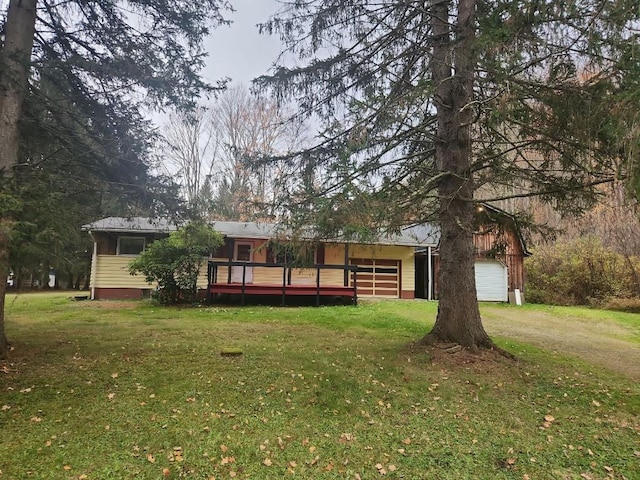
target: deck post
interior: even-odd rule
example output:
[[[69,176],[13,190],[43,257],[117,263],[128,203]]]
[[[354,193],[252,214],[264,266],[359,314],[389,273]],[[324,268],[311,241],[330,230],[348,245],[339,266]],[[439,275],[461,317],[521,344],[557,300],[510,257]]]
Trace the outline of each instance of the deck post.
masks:
[[[354,305],[357,306],[357,270],[358,268],[357,265],[353,271],[353,285],[354,289],[353,300]]]
[[[232,266],[231,264],[233,260],[234,254],[234,241],[231,237],[228,248],[228,259],[229,263],[228,270],[228,274],[227,283],[230,284],[232,279]]]
[[[344,279],[343,283],[345,287],[349,286],[349,280],[350,270],[346,267],[349,263],[349,244],[345,242],[345,250],[344,263],[345,267],[344,272]]]
[[[242,275],[242,279],[241,302],[242,306],[244,306],[246,302],[245,301],[245,289],[246,289],[245,285],[246,273],[246,264],[243,264],[242,269],[243,267]]]
[[[208,263],[207,268],[208,266],[207,275],[207,305],[210,305],[212,303],[213,295],[211,292],[211,284],[213,283],[213,279],[214,277],[213,272],[216,267]]]
[[[317,267],[316,286],[316,306],[318,307],[320,304],[320,267]]]
[[[286,300],[286,286],[287,272],[287,268],[285,264],[283,267],[283,274],[282,293],[281,306],[285,306]]]

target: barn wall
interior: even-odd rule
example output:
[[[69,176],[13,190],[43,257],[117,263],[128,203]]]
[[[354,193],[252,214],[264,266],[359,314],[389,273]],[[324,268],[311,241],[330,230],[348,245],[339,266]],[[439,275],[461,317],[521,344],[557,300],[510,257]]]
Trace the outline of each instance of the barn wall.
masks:
[[[485,227],[484,231],[474,234],[474,245],[476,253],[476,259],[492,259],[497,260],[503,263],[507,266],[508,274],[508,292],[514,292],[517,288],[523,293],[525,292],[526,282],[524,267],[524,259],[525,255],[523,249],[522,244],[516,232],[512,229],[501,231],[491,227]],[[433,262],[435,288],[436,294],[438,290],[439,256],[435,254],[432,258]]]

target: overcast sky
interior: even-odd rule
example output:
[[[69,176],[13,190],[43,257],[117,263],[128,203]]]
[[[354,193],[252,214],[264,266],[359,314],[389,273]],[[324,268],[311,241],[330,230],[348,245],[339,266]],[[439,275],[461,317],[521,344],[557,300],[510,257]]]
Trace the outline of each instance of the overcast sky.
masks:
[[[275,0],[230,0],[236,11],[226,16],[234,22],[228,27],[223,26],[214,30],[205,44],[209,55],[204,73],[206,80],[213,82],[224,77],[230,77],[235,85],[241,83],[248,87],[252,79],[267,72],[273,64],[281,50],[281,45],[277,36],[259,35],[256,25],[265,21],[281,7]]]

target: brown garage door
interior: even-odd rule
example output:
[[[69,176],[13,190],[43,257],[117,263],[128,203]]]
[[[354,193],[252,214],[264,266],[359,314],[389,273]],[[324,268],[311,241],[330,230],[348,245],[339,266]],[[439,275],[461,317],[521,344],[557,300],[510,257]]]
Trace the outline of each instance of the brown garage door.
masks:
[[[399,298],[400,294],[400,261],[388,259],[373,259],[351,258],[349,264],[358,266],[359,270],[357,274],[357,294],[364,296],[378,296]],[[354,275],[352,272],[350,283],[353,286]]]

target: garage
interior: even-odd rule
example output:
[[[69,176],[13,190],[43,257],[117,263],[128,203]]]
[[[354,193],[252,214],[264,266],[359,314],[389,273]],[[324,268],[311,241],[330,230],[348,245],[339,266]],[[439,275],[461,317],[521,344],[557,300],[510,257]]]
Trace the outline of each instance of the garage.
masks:
[[[365,296],[388,297],[399,298],[400,294],[400,260],[386,259],[374,259],[352,258],[349,263],[359,267],[357,275],[357,294],[360,296]],[[352,272],[350,284],[353,285],[354,278]]]
[[[475,276],[478,301],[489,301],[504,302],[508,301],[508,275],[506,265],[498,261],[492,260],[478,260],[475,264]]]

